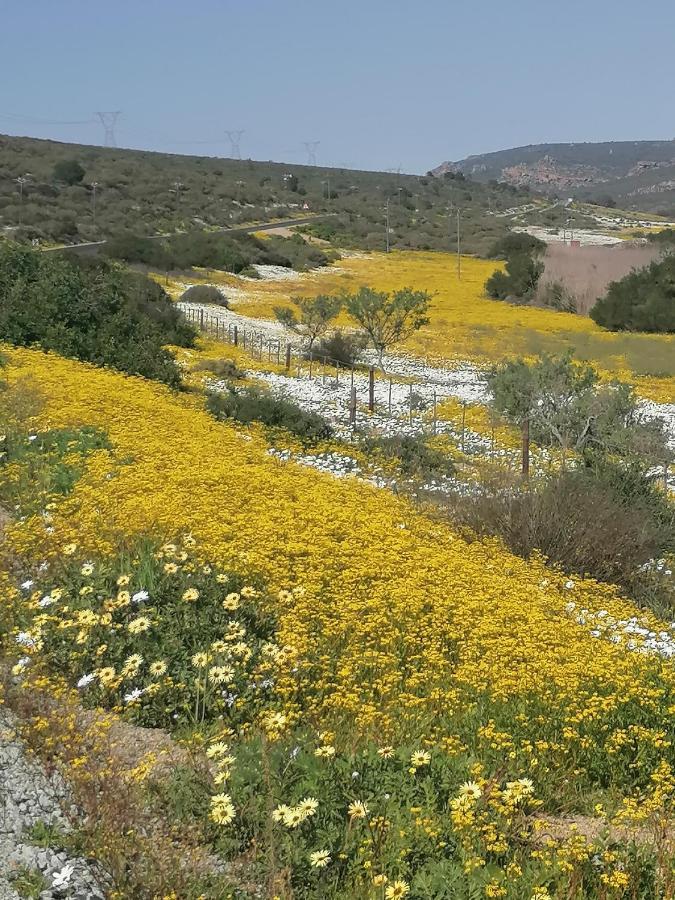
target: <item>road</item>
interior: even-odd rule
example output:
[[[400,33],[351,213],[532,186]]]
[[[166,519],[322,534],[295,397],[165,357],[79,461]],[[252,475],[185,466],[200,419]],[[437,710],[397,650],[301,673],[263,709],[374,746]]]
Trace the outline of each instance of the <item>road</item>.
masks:
[[[328,214],[317,215],[300,218],[289,219],[260,224],[243,226],[227,227],[212,230],[207,233],[230,234],[247,234],[279,228],[311,224],[331,218],[336,213],[326,213]],[[108,243],[107,239],[102,241],[82,243],[57,247],[44,248],[43,252],[69,252],[84,255],[96,255]],[[176,236],[178,234],[185,234],[189,232],[178,232],[173,235],[153,235],[148,237],[149,240],[160,240]]]

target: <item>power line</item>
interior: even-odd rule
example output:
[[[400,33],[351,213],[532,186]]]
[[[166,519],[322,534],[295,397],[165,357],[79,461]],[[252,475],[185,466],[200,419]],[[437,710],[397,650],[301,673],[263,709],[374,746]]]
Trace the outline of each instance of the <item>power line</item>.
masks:
[[[93,124],[94,119],[74,121],[54,120],[46,120],[34,117],[5,113],[0,113],[0,118],[23,123],[30,124],[59,125],[71,126]]]
[[[104,128],[104,146],[109,147],[116,147],[117,145],[114,131],[116,122],[122,111],[97,111],[96,115]]]

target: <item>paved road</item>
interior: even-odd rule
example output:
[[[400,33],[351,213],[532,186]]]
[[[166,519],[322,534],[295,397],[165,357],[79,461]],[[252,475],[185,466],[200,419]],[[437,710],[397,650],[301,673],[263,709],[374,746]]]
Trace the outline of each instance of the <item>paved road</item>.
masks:
[[[235,234],[243,234],[271,230],[279,228],[310,224],[331,218],[336,213],[310,216],[306,217],[282,220],[261,224],[219,228],[208,233]],[[76,244],[59,247],[45,248],[43,252],[69,252],[84,255],[96,255],[107,244],[107,240]],[[152,235],[147,239],[154,240],[159,240],[176,235]],[[180,232],[184,234],[189,232]]]

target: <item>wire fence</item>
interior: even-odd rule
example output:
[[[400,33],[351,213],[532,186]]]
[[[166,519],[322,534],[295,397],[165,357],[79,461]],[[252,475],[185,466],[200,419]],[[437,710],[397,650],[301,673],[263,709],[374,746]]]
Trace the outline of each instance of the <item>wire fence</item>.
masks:
[[[489,434],[478,435],[469,428],[467,422],[468,402],[427,380],[423,383],[397,377],[374,365],[348,365],[325,354],[308,354],[306,346],[286,340],[282,337],[271,337],[268,332],[228,321],[207,308],[180,303],[185,317],[203,333],[217,340],[239,347],[255,359],[277,365],[290,397],[322,412],[330,402],[334,420],[346,426],[388,433],[397,432],[411,433],[424,431],[433,435],[451,433],[462,450],[490,455],[503,454],[505,449],[497,447],[494,420]],[[293,382],[301,379],[310,379],[315,387],[312,397],[298,384],[297,396],[293,397]],[[462,407],[452,419],[442,414],[442,404],[452,400]],[[273,382],[276,375],[269,371],[260,373],[261,377]],[[458,381],[458,385],[475,383]]]

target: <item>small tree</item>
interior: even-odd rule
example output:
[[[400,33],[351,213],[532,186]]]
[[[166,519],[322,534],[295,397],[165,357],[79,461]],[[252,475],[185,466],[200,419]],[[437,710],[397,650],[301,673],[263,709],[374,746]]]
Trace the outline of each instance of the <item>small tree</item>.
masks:
[[[291,301],[295,308],[283,307],[274,307],[274,312],[278,321],[288,328],[307,339],[308,343],[308,350],[311,351],[316,340],[325,334],[341,310],[343,302],[341,298],[327,295],[319,295],[312,298],[295,298]]]
[[[367,335],[378,354],[379,365],[382,365],[384,352],[390,347],[414,333],[429,322],[427,312],[432,296],[424,291],[417,291],[407,287],[393,293],[379,292],[367,287],[362,287],[358,292],[346,298],[346,307],[351,317],[357,321]]]
[[[72,186],[81,182],[85,174],[85,170],[79,162],[73,158],[69,160],[62,160],[55,164],[53,171],[53,180]]]
[[[531,364],[521,359],[507,362],[493,369],[487,379],[495,410],[523,428],[523,473],[528,472],[529,434],[542,445],[557,446],[562,450],[563,469],[569,452],[579,452],[588,466],[593,465],[597,457],[615,456],[639,465],[645,470],[656,463],[668,461],[669,453],[662,423],[647,419],[640,413],[632,386],[618,382],[601,385],[597,371],[591,366],[574,361],[570,352],[558,357],[545,356]]]

